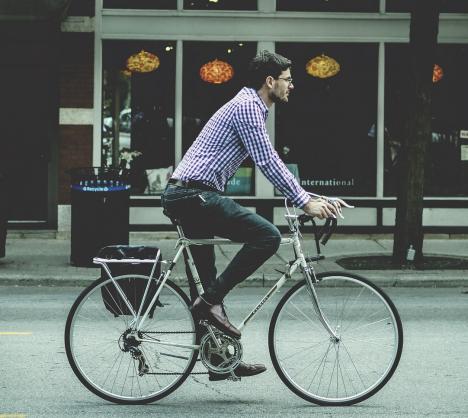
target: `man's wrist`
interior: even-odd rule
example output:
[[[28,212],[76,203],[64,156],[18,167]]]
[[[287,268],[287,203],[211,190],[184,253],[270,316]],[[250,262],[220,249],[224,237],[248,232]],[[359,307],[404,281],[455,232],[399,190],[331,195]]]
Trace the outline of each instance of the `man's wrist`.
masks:
[[[311,200],[309,194],[308,196],[307,192],[303,191],[297,198],[297,204],[295,201],[295,205],[300,208],[303,209],[306,204]]]

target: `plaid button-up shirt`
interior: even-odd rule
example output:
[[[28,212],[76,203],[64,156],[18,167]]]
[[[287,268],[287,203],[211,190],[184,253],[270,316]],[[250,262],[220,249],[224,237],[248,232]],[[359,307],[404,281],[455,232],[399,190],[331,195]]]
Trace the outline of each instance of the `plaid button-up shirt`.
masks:
[[[173,174],[173,178],[187,181],[192,180],[202,182],[223,192],[227,182],[235,173],[243,161],[249,156],[274,186],[297,206],[302,207],[309,199],[308,195],[282,161],[270,142],[265,123],[268,113],[268,108],[254,89],[244,87],[235,97],[224,105],[211,117],[185,155]]]

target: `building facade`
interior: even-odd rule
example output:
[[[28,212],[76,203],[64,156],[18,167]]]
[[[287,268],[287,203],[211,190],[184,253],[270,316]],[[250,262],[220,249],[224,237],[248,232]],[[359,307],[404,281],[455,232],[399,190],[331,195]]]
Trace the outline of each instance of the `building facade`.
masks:
[[[66,232],[70,222],[69,169],[81,166],[119,166],[126,171],[132,187],[130,221],[132,230],[164,230],[172,227],[162,213],[159,196],[170,174],[212,113],[242,88],[247,62],[261,49],[279,52],[293,61],[294,90],[287,105],[272,108],[267,123],[270,137],[276,149],[307,191],[343,197],[357,206],[342,223],[344,230],[360,232],[391,232],[395,220],[396,164],[404,130],[403,119],[406,102],[410,0],[309,0],[115,0],[73,1],[69,6],[54,41],[57,46],[55,62],[59,81],[55,115],[49,116],[53,127],[54,117],[58,128],[50,134],[50,156],[42,190],[48,197],[44,211],[36,213],[36,223]],[[468,2],[446,0],[440,17],[439,40],[433,87],[433,130],[426,169],[424,223],[427,231],[468,232]],[[246,161],[229,182],[226,193],[281,226],[285,226],[282,198],[251,161]],[[332,65],[331,72],[320,77],[311,74],[311,60],[323,57]],[[23,214],[21,221],[27,221],[31,214]],[[216,71],[215,64],[224,62]]]

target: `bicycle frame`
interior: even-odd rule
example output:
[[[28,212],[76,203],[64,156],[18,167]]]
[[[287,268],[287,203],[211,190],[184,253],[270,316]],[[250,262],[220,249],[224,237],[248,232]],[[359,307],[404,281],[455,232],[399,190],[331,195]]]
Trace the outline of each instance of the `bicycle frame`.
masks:
[[[130,323],[130,327],[136,324],[135,333],[135,338],[139,341],[191,349],[199,349],[199,345],[178,344],[159,340],[141,338],[137,335],[141,330],[164,285],[184,251],[186,251],[188,264],[199,295],[203,295],[204,290],[189,247],[193,245],[237,245],[241,244],[227,239],[218,238],[212,239],[190,239],[185,237],[182,227],[177,225],[179,237],[175,247],[176,252],[168,267],[157,279],[152,277],[158,260],[141,260],[145,262],[153,262],[154,266],[142,299],[145,300],[151,281],[156,279],[157,290],[142,317],[141,315],[142,303],[137,314],[133,309],[126,296],[112,276],[110,271],[106,264],[110,260],[94,259],[95,263],[102,264],[109,277],[113,282],[118,291],[134,318]],[[246,317],[237,327],[240,331],[250,322],[275,292],[280,290],[285,283],[299,267],[306,281],[315,311],[320,321],[332,339],[336,340],[339,338],[329,324],[322,311],[314,285],[317,281],[314,269],[306,260],[302,250],[298,220],[298,214],[290,212],[286,205],[286,217],[291,233],[291,238],[282,238],[281,245],[292,245],[296,257],[294,261],[286,265],[287,270]]]

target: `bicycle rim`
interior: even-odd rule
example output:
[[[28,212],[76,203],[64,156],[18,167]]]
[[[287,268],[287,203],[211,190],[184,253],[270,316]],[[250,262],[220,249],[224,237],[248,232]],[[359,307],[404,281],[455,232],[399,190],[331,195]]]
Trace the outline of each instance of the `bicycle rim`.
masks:
[[[319,274],[320,281],[315,286],[323,313],[331,327],[339,335],[339,341],[334,341],[320,322],[313,306],[310,291],[304,282],[293,287],[283,298],[273,315],[269,338],[270,351],[275,368],[283,381],[292,391],[306,400],[323,405],[349,405],[362,401],[375,393],[384,386],[396,369],[402,351],[403,333],[400,318],[393,304],[386,294],[370,282],[358,276],[346,273]]]
[[[74,372],[83,384],[94,393],[108,400],[119,403],[142,403],[151,402],[166,396],[178,387],[187,377],[194,366],[197,352],[192,349],[145,342],[133,343],[124,337],[132,327],[133,316],[129,314],[122,299],[111,289],[116,289],[110,279],[97,281],[82,293],[71,309],[66,325],[65,340],[67,355]],[[188,308],[188,299],[178,287],[167,280],[158,298],[154,312],[147,318],[141,331],[140,338],[191,345],[197,341],[195,324]],[[136,275],[125,275],[114,278],[123,289],[126,285],[126,293],[129,301],[137,311],[142,301],[142,294],[135,289],[145,288],[149,277]],[[107,299],[107,307],[103,300]],[[149,303],[148,297],[145,303]]]

